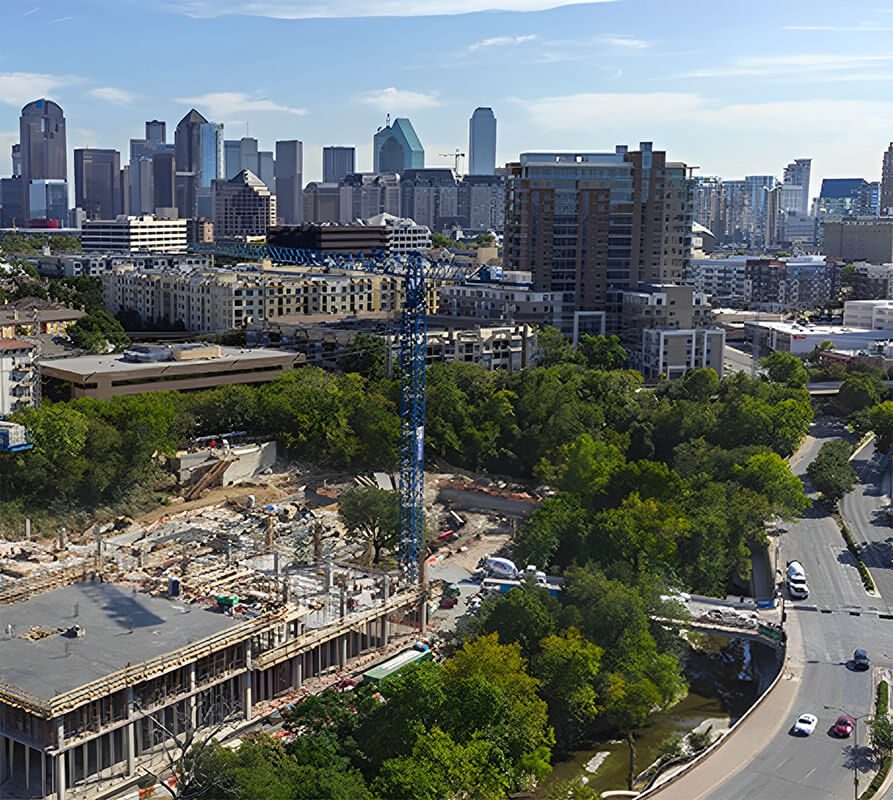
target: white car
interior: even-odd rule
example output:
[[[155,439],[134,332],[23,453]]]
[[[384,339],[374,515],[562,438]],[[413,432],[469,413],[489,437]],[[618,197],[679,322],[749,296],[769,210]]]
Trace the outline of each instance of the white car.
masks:
[[[788,593],[792,599],[804,599],[808,597],[809,592],[805,577],[797,576],[788,576],[787,583]]]
[[[794,735],[807,736],[811,735],[815,730],[817,723],[817,717],[811,714],[802,714],[797,720],[793,727],[792,732]]]

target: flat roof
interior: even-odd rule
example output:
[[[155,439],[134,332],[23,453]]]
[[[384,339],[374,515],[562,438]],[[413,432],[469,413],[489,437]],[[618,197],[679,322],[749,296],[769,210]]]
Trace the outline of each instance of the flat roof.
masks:
[[[787,322],[760,320],[746,320],[747,325],[776,330],[780,332],[801,335],[823,335],[830,336],[846,334],[866,336],[874,336],[879,340],[893,338],[893,330],[877,330],[852,326],[839,326],[823,325],[803,326],[795,323]]]
[[[0,338],[0,349],[8,350],[13,349],[32,349],[34,345],[23,341],[9,338]]]
[[[166,371],[176,374],[188,376],[189,372],[200,372],[203,367],[231,365],[241,362],[257,362],[274,358],[280,361],[294,360],[295,353],[271,349],[221,347],[221,357],[213,358],[162,361],[134,362],[124,361],[120,354],[98,355],[87,355],[61,359],[41,360],[39,366],[49,374],[62,372],[84,376],[95,374],[137,375],[144,372],[155,374]]]
[[[173,652],[196,641],[241,624],[239,619],[172,599],[157,598],[116,584],[91,581],[69,585],[33,596],[24,602],[0,606],[0,680],[47,700],[127,667]],[[67,629],[78,624],[85,630],[84,638],[72,638],[56,633],[36,641],[21,637],[34,627]],[[8,625],[14,626],[12,638],[5,634]]]

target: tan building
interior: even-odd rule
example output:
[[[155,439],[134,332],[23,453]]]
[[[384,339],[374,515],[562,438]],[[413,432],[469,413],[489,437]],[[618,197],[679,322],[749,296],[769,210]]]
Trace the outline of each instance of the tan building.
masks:
[[[112,315],[127,309],[138,312],[146,324],[165,320],[171,324],[182,322],[187,330],[198,332],[223,332],[249,324],[307,317],[324,317],[337,318],[399,313],[404,297],[403,282],[399,277],[361,273],[332,274],[320,271],[271,268],[255,272],[222,270],[205,270],[184,274],[171,270],[140,270],[133,268],[121,268],[103,275],[104,304]],[[435,314],[438,307],[438,284],[428,282],[428,308]]]
[[[268,228],[276,225],[276,198],[262,181],[249,170],[243,170],[230,180],[215,180],[213,195],[213,236],[215,240],[240,239],[265,236]]]
[[[62,307],[55,308],[19,307],[11,305],[0,306],[0,338],[12,338],[18,335],[25,335],[32,336],[40,334],[63,335],[69,326],[73,324],[86,314],[81,310]]]
[[[868,218],[834,219],[823,221],[823,252],[827,257],[842,259],[849,262],[864,261],[876,264],[887,264],[893,262],[893,218],[866,217]]]
[[[645,379],[651,381],[656,380],[662,375],[671,380],[683,377],[687,371],[706,368],[713,369],[721,379],[723,375],[725,334],[723,329],[692,329],[684,330],[646,329],[643,333],[640,369]]]
[[[259,383],[270,381],[293,369],[295,358],[294,354],[276,350],[231,348],[214,345],[177,345],[169,347],[155,346],[136,346],[123,354],[95,355],[41,361],[39,365],[44,393],[53,400],[83,397],[109,399],[114,396],[139,394],[154,391],[207,389],[221,385]]]

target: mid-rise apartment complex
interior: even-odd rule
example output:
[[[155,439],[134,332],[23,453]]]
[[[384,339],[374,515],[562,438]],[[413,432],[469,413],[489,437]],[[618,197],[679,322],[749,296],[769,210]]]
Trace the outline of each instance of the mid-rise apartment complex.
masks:
[[[565,310],[598,311],[607,309],[609,290],[636,289],[640,283],[675,283],[681,280],[690,258],[692,218],[692,189],[685,164],[667,161],[666,152],[653,150],[650,142],[643,142],[637,152],[618,145],[614,153],[525,153],[517,164],[510,164],[506,187],[506,222],[503,253],[505,269],[531,270],[536,291],[562,293]],[[561,328],[569,334],[573,320],[566,315]]]
[[[182,324],[186,330],[196,332],[223,332],[253,323],[289,318],[334,319],[352,316],[399,314],[404,298],[403,280],[394,276],[358,273],[335,274],[306,270],[298,272],[292,269],[258,271],[218,270],[195,271],[187,275],[174,270],[142,270],[131,267],[122,267],[102,275],[104,303],[109,312],[130,311],[138,313],[145,324],[159,323]],[[428,286],[428,308],[433,314],[438,310],[437,285],[431,281]]]

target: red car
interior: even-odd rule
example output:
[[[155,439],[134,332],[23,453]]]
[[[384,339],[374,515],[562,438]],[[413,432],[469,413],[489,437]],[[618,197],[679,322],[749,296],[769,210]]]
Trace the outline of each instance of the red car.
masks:
[[[842,738],[846,738],[850,736],[854,729],[855,725],[855,720],[851,717],[847,715],[840,715],[837,720],[832,730],[835,735]]]

